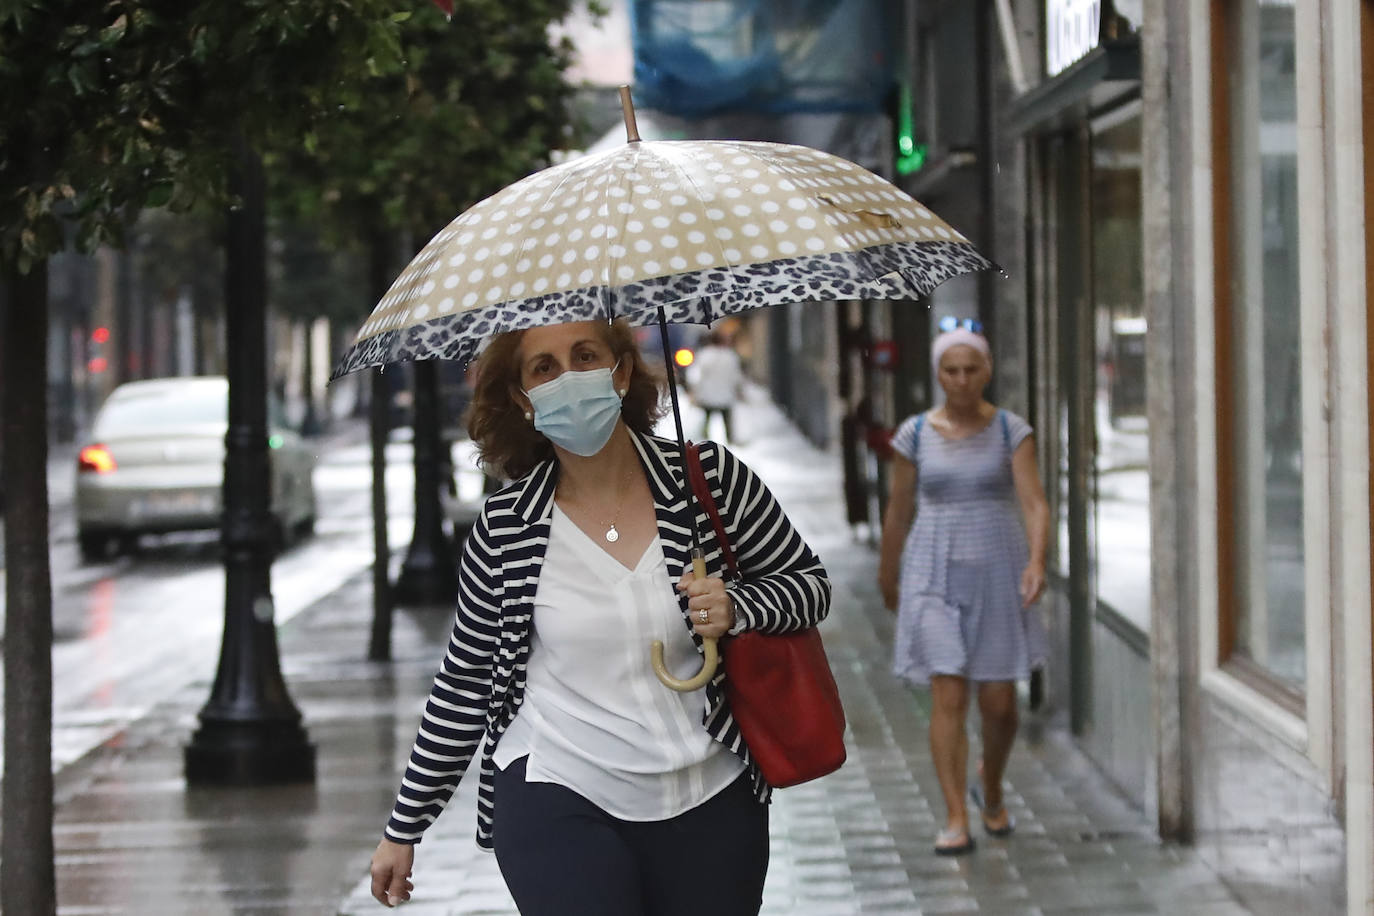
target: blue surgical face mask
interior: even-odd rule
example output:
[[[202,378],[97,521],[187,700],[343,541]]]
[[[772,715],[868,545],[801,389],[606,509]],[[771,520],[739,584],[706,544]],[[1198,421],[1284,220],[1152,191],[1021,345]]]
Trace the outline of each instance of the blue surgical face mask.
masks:
[[[620,417],[621,399],[615,390],[612,375],[618,365],[618,360],[615,367],[580,371],[565,371],[557,378],[526,391],[534,412],[534,427],[556,445],[574,454],[587,457],[597,454],[608,442]]]

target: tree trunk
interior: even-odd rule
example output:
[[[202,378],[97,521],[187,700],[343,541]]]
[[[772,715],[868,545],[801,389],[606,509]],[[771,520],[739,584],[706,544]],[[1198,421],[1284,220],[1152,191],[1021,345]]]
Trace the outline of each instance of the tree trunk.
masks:
[[[445,529],[440,489],[443,485],[444,467],[451,464],[443,459],[442,413],[439,402],[439,382],[437,366],[433,359],[414,362],[413,441],[414,489],[414,532],[394,588],[395,599],[403,604],[448,605],[457,598],[457,554]]]
[[[0,826],[0,907],[5,913],[43,915],[56,913],[53,825],[52,726],[52,609],[48,536],[49,528],[47,473],[47,261],[40,261],[25,275],[9,264],[3,266],[6,307],[0,317],[0,366],[4,449],[0,462],[0,489],[5,495],[6,620],[4,634],[4,750],[3,815]]]
[[[386,468],[385,450],[390,426],[389,386],[381,368],[369,370],[370,382],[369,416],[372,472],[372,499],[374,547],[373,581],[374,609],[368,656],[370,660],[383,661],[391,658],[392,596],[389,575],[390,554],[385,480]],[[382,232],[373,232],[369,244],[369,288],[374,301],[380,300],[391,281],[391,259],[389,255],[389,240]]]
[[[319,436],[323,432],[324,426],[317,411],[314,384],[315,369],[314,364],[314,321],[307,319],[303,321],[304,333],[304,349],[302,363],[302,391],[304,399],[304,409],[300,432],[302,436],[311,437]]]

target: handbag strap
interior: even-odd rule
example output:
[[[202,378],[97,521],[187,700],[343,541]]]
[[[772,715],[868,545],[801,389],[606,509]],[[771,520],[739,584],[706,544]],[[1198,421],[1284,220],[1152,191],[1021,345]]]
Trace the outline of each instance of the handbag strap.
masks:
[[[686,466],[691,487],[696,495],[699,505],[704,508],[713,525],[724,560],[732,578],[736,580],[740,578],[738,567],[715,502],[710,491],[700,459],[698,447],[694,442],[688,441],[685,445]]]

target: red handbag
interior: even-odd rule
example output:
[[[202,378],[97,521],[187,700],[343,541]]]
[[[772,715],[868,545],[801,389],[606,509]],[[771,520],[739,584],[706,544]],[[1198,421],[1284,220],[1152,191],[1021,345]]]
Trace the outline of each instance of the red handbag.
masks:
[[[814,627],[792,633],[770,634],[748,631],[722,641],[726,692],[732,714],[755,761],[770,786],[782,788],[813,780],[837,770],[847,758],[844,742],[845,717],[840,697],[818,630]],[[689,482],[713,524],[727,568],[735,581],[740,578],[735,558],[704,474],[696,445],[689,442],[686,447]]]

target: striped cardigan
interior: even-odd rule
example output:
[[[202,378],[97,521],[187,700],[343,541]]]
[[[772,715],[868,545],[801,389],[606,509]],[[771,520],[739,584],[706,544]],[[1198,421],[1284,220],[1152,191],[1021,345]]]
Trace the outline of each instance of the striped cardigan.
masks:
[[[518,481],[488,497],[464,547],[459,570],[459,594],[454,627],[425,709],[393,812],[384,833],[398,843],[415,843],[448,803],[471,760],[480,748],[477,844],[491,849],[494,799],[493,750],[521,706],[531,642],[533,604],[549,535],[558,469],[556,461],[546,461]],[[742,581],[729,585],[736,613],[750,630],[785,633],[818,624],[828,613],[831,587],[822,564],[795,530],[762,481],[730,452],[710,442],[701,444],[701,461],[740,567]],[[689,563],[691,538],[678,443],[631,433],[654,497],[658,528],[670,580],[675,583]],[[770,791],[740,735],[725,697],[723,665],[706,688],[705,729],[746,763],[758,800],[768,802]],[[711,575],[722,575],[720,550],[706,514],[698,510],[696,520]],[[679,595],[683,621],[701,653],[702,643],[688,618],[686,596]]]

